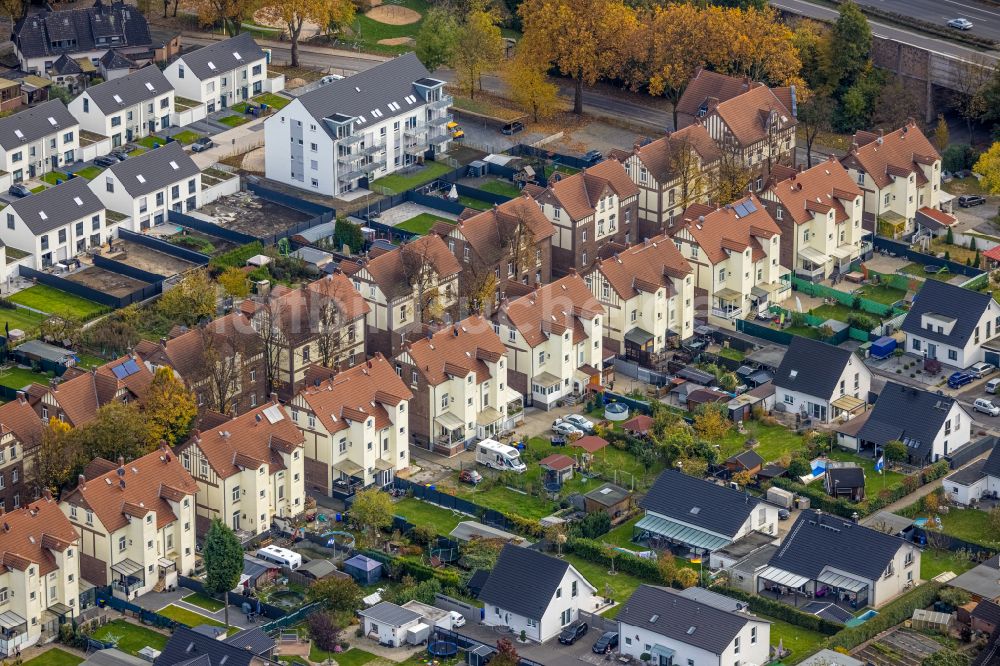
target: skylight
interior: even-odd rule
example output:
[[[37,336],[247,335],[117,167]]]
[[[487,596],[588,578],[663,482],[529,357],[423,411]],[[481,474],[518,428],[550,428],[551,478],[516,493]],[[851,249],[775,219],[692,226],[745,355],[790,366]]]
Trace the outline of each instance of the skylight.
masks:
[[[694,515],[696,515],[700,513],[700,507],[695,506],[690,509],[690,513]]]
[[[234,58],[238,61],[240,61],[243,59],[242,58],[241,54],[237,52],[233,52],[233,54]]]
[[[115,94],[114,93],[113,98],[117,103],[122,104],[123,102],[122,98],[117,94]]]
[[[74,197],[74,201],[78,206],[82,206],[83,204],[82,200],[78,197]]]
[[[24,139],[24,135],[20,129],[15,129],[15,135],[20,139]]]
[[[155,89],[153,85],[149,82],[145,82],[145,86],[150,92],[155,91]]]
[[[39,215],[42,220],[47,220],[48,218],[46,213],[44,212],[46,211],[39,211]]]
[[[145,183],[146,181],[143,175],[141,174],[137,174],[136,176],[137,180],[141,183]]]
[[[213,61],[208,61],[207,65],[212,71],[216,70],[216,67]]]
[[[52,117],[48,117],[48,119],[49,123],[53,126],[57,126],[58,124],[56,120]]]
[[[799,371],[794,369],[790,371],[789,376],[790,379],[795,379],[797,376],[798,372]]]
[[[174,161],[172,159],[169,163],[172,169],[176,170],[180,168],[179,167],[177,163]]]

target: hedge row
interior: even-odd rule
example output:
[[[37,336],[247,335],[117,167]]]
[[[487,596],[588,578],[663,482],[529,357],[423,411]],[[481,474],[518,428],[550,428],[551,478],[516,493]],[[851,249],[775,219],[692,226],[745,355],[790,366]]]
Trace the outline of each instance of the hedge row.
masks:
[[[399,568],[399,577],[410,576],[419,582],[435,578],[439,580],[443,586],[460,587],[461,582],[457,572],[445,569],[436,569],[411,560],[394,557],[382,552],[364,548],[360,553],[385,565]]]
[[[806,613],[786,604],[763,597],[749,594],[737,589],[727,587],[722,589],[722,594],[747,602],[751,610],[789,623],[810,630],[832,636],[843,629],[842,625],[828,621],[815,615]]]
[[[245,266],[247,261],[252,257],[263,252],[263,245],[259,240],[254,242],[238,247],[212,258],[209,263],[210,270],[214,273],[220,273],[226,269],[232,267],[241,268]]]
[[[846,650],[850,650],[904,621],[911,618],[914,610],[928,607],[935,601],[943,584],[931,581],[918,587],[885,606],[880,610],[878,615],[858,626],[844,629],[831,638],[827,647],[832,648],[840,647]]]
[[[623,552],[617,550],[618,554],[614,558],[614,566],[617,571],[630,574],[653,584],[662,584],[662,579],[655,560],[643,558]],[[608,555],[606,546],[598,541],[582,538],[570,538],[565,545],[566,550],[587,560],[611,568],[611,559]]]

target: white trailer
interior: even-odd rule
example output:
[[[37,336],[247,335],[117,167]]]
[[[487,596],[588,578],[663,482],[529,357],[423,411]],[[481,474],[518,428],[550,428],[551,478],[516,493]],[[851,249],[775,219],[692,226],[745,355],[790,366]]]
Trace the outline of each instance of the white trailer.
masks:
[[[512,447],[500,443],[492,439],[485,439],[476,444],[476,462],[488,467],[504,471],[511,471],[522,473],[526,471],[526,466],[520,458],[519,451]]]

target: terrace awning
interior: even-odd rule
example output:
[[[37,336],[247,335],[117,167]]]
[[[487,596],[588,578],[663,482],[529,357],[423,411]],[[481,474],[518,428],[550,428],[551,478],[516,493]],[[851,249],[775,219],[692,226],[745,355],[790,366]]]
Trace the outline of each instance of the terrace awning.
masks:
[[[0,628],[7,629],[13,629],[26,624],[26,619],[12,611],[6,611],[0,614]]]
[[[758,286],[752,286],[751,289],[751,297],[755,299],[759,302],[767,301],[769,297],[769,291],[765,289]]]
[[[827,571],[823,571],[818,577],[818,581],[835,588],[844,589],[853,592],[859,592],[868,587],[867,583],[848,576]]]
[[[562,382],[561,378],[551,373],[543,372],[532,378],[532,383],[544,387],[554,386]]]
[[[160,557],[162,558],[158,558],[158,566],[163,569],[167,569],[176,568],[176,564],[172,559],[166,558]]]
[[[71,613],[72,609],[67,605],[60,602],[57,602],[50,605],[47,610],[57,616],[61,617]]]
[[[826,264],[829,259],[827,255],[820,251],[808,246],[799,249],[799,253],[808,261],[814,264],[821,265]]]
[[[659,663],[662,661],[666,661],[666,663],[671,663],[672,658],[676,655],[675,650],[664,646],[660,644],[654,644],[650,651],[650,654],[655,662]]]
[[[493,424],[501,419],[503,415],[497,410],[491,407],[485,407],[477,416],[477,425],[488,426]]]
[[[655,515],[647,515],[636,523],[635,528],[657,534],[667,539],[681,543],[693,548],[697,548],[712,551],[722,548],[730,544],[732,540]]]
[[[112,565],[111,570],[124,576],[135,576],[143,571],[143,565],[140,564],[130,559],[127,558]]]
[[[364,473],[364,468],[360,465],[350,460],[345,460],[333,465],[333,468],[349,476],[357,476]]]
[[[626,333],[624,337],[625,341],[636,346],[643,346],[654,338],[653,334],[646,331],[638,327],[635,327]]]
[[[726,287],[715,292],[714,296],[722,301],[733,302],[743,299],[741,293],[733,289]]]
[[[850,395],[844,395],[831,403],[832,406],[847,412],[851,413],[865,405],[865,401]]]
[[[807,577],[785,571],[776,567],[768,566],[758,574],[758,578],[763,578],[773,583],[797,589],[801,587],[810,580]]]
[[[442,426],[450,431],[461,429],[464,429],[465,425],[464,421],[450,412],[445,412],[434,419]]]
[[[855,249],[852,245],[841,245],[836,247],[831,250],[831,254],[836,258],[841,259],[848,258],[854,253]]]
[[[377,470],[384,471],[392,470],[393,466],[392,462],[380,458],[375,460],[374,466]]]

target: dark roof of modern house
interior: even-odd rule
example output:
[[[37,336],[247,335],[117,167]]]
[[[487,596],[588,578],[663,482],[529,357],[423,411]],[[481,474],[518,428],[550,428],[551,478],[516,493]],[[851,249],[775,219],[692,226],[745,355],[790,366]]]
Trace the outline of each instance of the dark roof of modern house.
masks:
[[[100,65],[107,70],[122,69],[130,69],[136,66],[136,63],[129,58],[115,50],[109,50],[99,59]]]
[[[912,457],[926,458],[932,449],[934,439],[940,431],[954,403],[954,398],[890,381],[880,393],[868,419],[857,435],[858,439],[881,446],[889,441],[898,440],[906,445]]]
[[[976,618],[1000,627],[1000,605],[990,600],[983,600],[978,603],[971,613],[972,617]]]
[[[714,484],[674,470],[664,470],[656,480],[653,486],[638,505],[645,510],[718,534],[734,537],[761,501],[740,491]]]
[[[225,639],[225,642],[258,655],[263,655],[268,653],[274,649],[276,644],[275,639],[270,636],[262,627],[253,627],[241,631]]]
[[[444,83],[428,78],[430,74],[412,51],[346,78],[326,84],[298,98],[309,113],[319,121],[329,118],[336,122],[345,122],[353,118],[354,130],[387,117],[408,114],[425,102],[422,95],[414,85],[419,79],[426,79],[430,86]],[[321,125],[333,137],[333,129],[322,121]],[[372,115],[376,109],[382,116]]]
[[[12,32],[12,40],[25,57],[38,57],[53,56],[64,53],[80,53],[100,50],[111,47],[153,47],[147,20],[141,11],[123,2],[107,3],[97,0],[91,7],[79,8],[60,11],[45,11],[27,16],[16,23]]]
[[[986,461],[982,471],[989,476],[1000,477],[1000,446],[995,445]]]
[[[265,54],[250,33],[244,32],[232,38],[193,50],[182,55],[180,59],[185,63],[188,71],[201,80],[224,74],[240,67],[246,66],[255,61],[265,58]]]
[[[955,347],[964,347],[971,338],[983,315],[993,300],[990,291],[980,292],[952,285],[936,280],[928,280],[913,299],[913,303],[900,328],[906,333],[949,345]],[[956,319],[950,334],[921,327],[922,317],[926,314],[933,314]]]
[[[671,589],[644,584],[638,587],[633,594],[622,606],[616,618],[620,623],[638,627],[681,643],[704,650],[716,655],[721,655],[749,621],[766,621],[745,613],[728,611],[685,596]]]
[[[985,469],[987,463],[987,459],[981,459],[973,462],[958,470],[946,477],[946,481],[963,485],[970,485],[978,481],[986,476]],[[991,457],[995,454],[996,448],[992,454],[991,452]]]
[[[864,487],[865,483],[864,472],[863,468],[859,466],[853,467],[842,467],[830,468],[826,470],[830,488],[853,488]]]
[[[383,601],[375,605],[359,612],[360,616],[368,618],[379,623],[396,627],[402,626],[420,619],[421,615],[414,611],[386,601]]]
[[[534,550],[506,544],[479,595],[480,600],[506,610],[531,619],[541,619],[569,567],[569,563]]]
[[[799,516],[781,545],[770,561],[769,565],[788,572],[815,579],[828,567],[869,580],[878,580],[901,547],[906,544],[905,540],[854,523],[846,519],[812,510],[805,510]]]
[[[204,635],[183,626],[178,626],[168,640],[166,645],[156,660],[157,666],[178,666],[182,664],[200,663],[208,666],[250,666],[256,655],[251,651],[234,644]],[[194,662],[197,658],[201,662]]]
[[[111,166],[108,170],[120,180],[128,194],[134,197],[142,196],[195,176],[201,171],[179,142],[170,142],[160,147]]]
[[[853,352],[827,343],[799,336],[794,336],[771,382],[777,387],[811,396],[821,397],[826,399],[832,396],[847,364]]]
[[[127,75],[88,88],[85,92],[99,109],[106,115],[110,115],[126,108],[140,104],[173,90],[172,86],[157,66],[149,65]]]
[[[34,235],[43,234],[81,219],[95,214],[104,209],[103,204],[88,186],[85,178],[73,178],[63,183],[26,197],[14,200],[9,206],[20,218]]]
[[[478,596],[479,592],[485,585],[490,575],[490,570],[476,569],[466,584],[466,586],[474,595]]]
[[[0,145],[6,150],[13,150],[20,146],[40,139],[78,125],[78,121],[70,113],[61,100],[54,99],[0,119]]]
[[[52,72],[59,75],[77,75],[82,73],[82,69],[79,63],[68,55],[63,54],[52,64]]]

